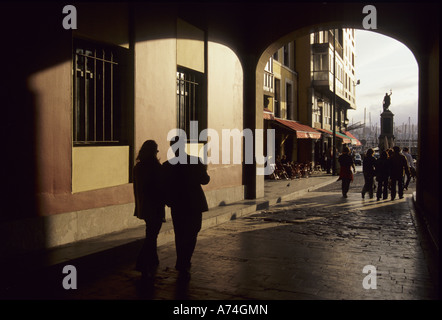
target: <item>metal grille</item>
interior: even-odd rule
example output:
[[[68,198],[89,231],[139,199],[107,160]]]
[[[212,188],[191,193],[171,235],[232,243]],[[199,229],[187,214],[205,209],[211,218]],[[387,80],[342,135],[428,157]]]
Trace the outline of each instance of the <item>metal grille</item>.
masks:
[[[196,75],[189,72],[179,70],[177,73],[177,116],[178,128],[184,130],[189,138],[190,136],[190,121],[195,121],[199,120],[198,115],[200,92],[199,84]]]
[[[73,69],[74,82],[74,101],[73,124],[73,136],[74,144],[81,145],[87,144],[118,143],[118,137],[116,136],[115,123],[115,72],[118,64],[115,60],[114,53],[110,50],[98,48],[75,47]]]

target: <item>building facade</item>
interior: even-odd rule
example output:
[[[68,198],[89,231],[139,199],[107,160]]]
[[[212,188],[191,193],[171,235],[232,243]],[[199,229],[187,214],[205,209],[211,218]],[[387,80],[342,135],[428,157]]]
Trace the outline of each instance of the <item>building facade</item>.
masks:
[[[34,138],[36,164],[35,173],[27,175],[34,180],[21,178],[20,167],[25,165],[17,165],[17,187],[11,189],[11,197],[28,193],[35,201],[22,205],[17,203],[2,212],[1,230],[5,239],[1,249],[16,252],[57,246],[141,225],[145,222],[134,217],[132,170],[139,150],[145,140],[156,140],[159,150],[158,156],[161,162],[167,161],[170,141],[179,128],[186,134],[186,150],[198,156],[206,141],[199,139],[202,131],[209,128],[221,136],[222,129],[243,131],[243,71],[237,55],[226,46],[210,40],[210,32],[160,8],[157,16],[150,14],[149,5],[137,5],[137,10],[124,3],[108,3],[104,11],[102,4],[81,3],[76,5],[78,15],[77,30],[64,30],[61,25],[45,29],[39,41],[29,41],[28,46],[34,48],[36,68],[23,78],[27,83],[26,93],[33,97],[17,104],[34,112],[31,120],[36,130],[25,134]],[[211,181],[204,189],[210,208],[244,199],[243,171],[242,164],[233,161],[236,152],[243,153],[227,142],[229,157],[226,162],[222,153],[223,143],[221,139],[212,149],[220,149],[219,157],[207,165]],[[51,50],[51,65],[40,70],[44,49],[39,44],[53,41],[60,44]],[[29,159],[30,154],[24,154],[24,150],[17,150],[19,158]],[[30,59],[31,51],[25,51],[23,59]],[[50,17],[50,11],[41,14]],[[190,128],[192,120],[196,127]]]
[[[275,153],[277,157],[286,156],[289,161],[299,162],[310,161],[303,152],[299,150],[299,146],[303,144],[305,139],[309,141],[320,134],[306,125],[301,124],[298,120],[299,107],[298,106],[298,74],[295,69],[296,61],[296,41],[292,41],[287,43],[275,52],[266,64],[264,71],[264,85],[263,89],[264,97],[264,129],[275,129]]]
[[[314,162],[320,162],[326,153],[330,153],[332,148],[333,126],[334,120],[336,136],[336,148],[339,153],[343,145],[351,145],[355,143],[354,139],[346,135],[348,121],[347,111],[356,109],[355,91],[357,84],[355,66],[355,38],[353,29],[342,28],[315,32],[300,38],[298,42],[297,66],[300,76],[300,85],[299,90],[300,104],[305,107],[300,109],[300,119],[322,133],[322,137],[312,145]],[[335,109],[335,117],[332,116]]]
[[[269,127],[276,128],[276,154],[281,156],[285,154],[290,160],[305,162],[321,163],[325,154],[332,151],[333,121],[335,121],[336,147],[339,153],[343,145],[354,145],[359,142],[353,137],[346,134],[348,122],[347,111],[356,109],[355,88],[357,84],[355,68],[355,38],[353,29],[336,29],[316,32],[299,38],[287,44],[274,53],[266,65],[264,72],[264,115],[269,123]],[[308,135],[297,134],[294,130],[283,124],[281,120],[292,120],[304,125],[304,129],[312,133]],[[333,118],[333,108],[337,117]],[[335,38],[336,46],[332,45]],[[277,123],[273,127],[270,123]],[[294,94],[290,93],[294,88]],[[336,101],[333,99],[336,93]]]

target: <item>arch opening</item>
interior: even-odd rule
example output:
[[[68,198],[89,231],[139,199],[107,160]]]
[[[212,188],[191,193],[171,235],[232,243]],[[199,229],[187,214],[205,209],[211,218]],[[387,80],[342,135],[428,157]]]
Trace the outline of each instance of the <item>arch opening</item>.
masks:
[[[337,147],[339,153],[343,145],[356,146],[355,151],[360,154],[370,147],[378,148],[381,129],[382,96],[387,88],[397,87],[395,107],[398,114],[393,130],[398,134],[396,145],[409,148],[415,159],[418,158],[418,67],[416,55],[406,44],[397,39],[387,35],[385,31],[367,31],[352,23],[326,23],[305,27],[288,33],[271,43],[262,53],[257,64],[256,73],[257,90],[256,97],[257,111],[261,105],[264,112],[264,128],[276,127],[268,124],[275,118],[295,121],[322,133],[321,139],[298,139],[295,133],[285,130],[276,136],[276,155],[288,157],[289,161],[311,163],[311,168],[319,168],[329,171],[323,160],[329,148]],[[358,65],[357,34],[371,34],[393,45],[390,50],[401,49],[400,54],[406,53],[407,73],[400,69],[402,76],[390,77],[379,84],[379,80],[387,77],[379,73],[377,80],[373,78],[374,71],[369,74],[370,78],[365,82],[362,75],[358,73]],[[357,134],[356,141],[349,130],[368,126],[371,135],[369,145],[363,135]],[[375,119],[373,126],[370,118],[361,118],[361,109],[368,108],[369,116],[372,111]],[[333,44],[324,51],[324,44],[333,42],[331,30],[336,30],[336,50],[333,52]],[[357,85],[365,83],[364,97],[363,102],[359,103]],[[333,141],[329,135],[333,130],[333,123],[336,127],[338,139]],[[402,77],[409,77],[400,83],[387,83]],[[351,141],[347,143],[340,135],[347,133]],[[323,72],[317,72],[319,68],[326,69],[328,76]],[[285,56],[280,57],[282,47],[282,55],[289,55],[288,64]],[[373,55],[386,55],[383,50]],[[336,77],[338,81],[334,79],[334,66],[336,66]],[[324,135],[328,135],[328,141],[324,141]],[[333,107],[336,113],[333,120]],[[353,115],[357,118],[355,126]],[[277,72],[274,71],[275,59]],[[334,60],[335,51],[338,59]],[[378,97],[372,96],[377,91]],[[285,73],[282,69],[291,70]],[[395,144],[391,140],[390,147]],[[288,89],[294,92],[289,94]],[[382,56],[378,60],[382,62]]]

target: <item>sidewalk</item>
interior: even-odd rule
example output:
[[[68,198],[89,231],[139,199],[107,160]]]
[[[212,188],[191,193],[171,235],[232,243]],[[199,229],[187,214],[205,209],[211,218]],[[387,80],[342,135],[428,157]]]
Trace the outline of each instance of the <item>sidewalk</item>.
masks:
[[[146,300],[154,300],[149,306],[161,310],[161,315],[170,313],[185,300],[193,300],[183,306],[198,305],[201,300],[224,304],[246,304],[250,301],[264,304],[276,300],[288,302],[282,315],[293,312],[293,300],[428,300],[437,299],[435,283],[429,272],[430,262],[425,258],[420,231],[413,210],[412,195],[408,194],[402,199],[391,200],[361,199],[360,187],[355,187],[346,199],[334,189],[340,184],[336,182],[294,198],[201,231],[198,237],[198,244],[193,256],[190,281],[182,281],[174,267],[176,257],[174,243],[168,243],[158,248],[160,265],[152,283],[140,283],[140,274],[134,270],[134,254],[129,258],[120,262],[108,261],[114,265],[101,270],[88,282],[78,283],[78,290],[59,290],[54,297],[77,300],[142,300],[141,306],[145,307]],[[79,275],[84,276],[84,266],[78,266]],[[285,185],[279,182],[273,187],[280,188]],[[356,180],[362,181],[362,175],[357,175]],[[157,304],[159,300],[170,302]]]
[[[404,199],[389,200],[362,199],[360,192],[363,175],[358,173],[348,198],[342,197],[336,177],[317,177],[299,181],[298,188],[290,181],[267,181],[268,196],[255,204],[244,202],[216,209],[226,215],[205,216],[205,226],[199,234],[197,247],[193,256],[190,281],[183,281],[174,267],[176,256],[174,241],[158,246],[160,262],[154,281],[150,283],[140,282],[140,273],[134,270],[134,260],[137,255],[141,241],[133,241],[127,245],[122,245],[78,259],[65,262],[74,266],[78,272],[77,290],[66,290],[62,287],[63,275],[60,267],[49,269],[46,274],[34,272],[40,278],[17,288],[15,295],[10,291],[8,298],[83,300],[140,300],[139,307],[159,309],[160,314],[171,314],[178,306],[195,306],[203,300],[221,304],[247,304],[246,300],[264,304],[278,300],[288,302],[284,314],[293,310],[292,300],[428,300],[437,299],[437,281],[430,274],[429,269],[433,264],[425,256],[419,225],[413,209],[412,193],[406,194]],[[250,206],[260,209],[247,214]],[[285,189],[290,189],[291,193],[284,194]],[[163,227],[171,228],[169,221]],[[285,200],[295,194],[291,200]]]
[[[92,266],[98,270],[108,261],[112,261],[134,256],[140,247],[145,235],[144,226],[128,229],[123,231],[89,239],[51,249],[44,253],[23,257],[14,261],[9,261],[8,265],[12,266],[11,270],[7,276],[7,283],[0,284],[0,299],[8,299],[14,287],[18,288],[34,281],[36,275],[44,276],[50,274],[60,274],[60,279],[55,279],[51,281],[60,281],[63,277],[62,268],[67,265],[86,266],[93,273]],[[280,202],[290,200],[303,194],[307,193],[336,181],[336,177],[323,173],[317,173],[307,178],[291,180],[265,180],[265,195],[262,199],[246,200],[213,208],[203,214],[202,230],[213,227],[228,221],[265,209]],[[171,221],[167,221],[163,226],[158,237],[158,247],[174,241],[173,225]]]

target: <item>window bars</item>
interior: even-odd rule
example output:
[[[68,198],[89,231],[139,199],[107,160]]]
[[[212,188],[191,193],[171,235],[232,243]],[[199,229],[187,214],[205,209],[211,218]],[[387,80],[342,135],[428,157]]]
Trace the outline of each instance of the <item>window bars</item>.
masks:
[[[178,128],[184,130],[186,133],[187,137],[190,137],[190,121],[198,121],[199,117],[200,91],[198,77],[190,71],[179,70],[177,72],[177,116]]]
[[[73,104],[74,108],[73,113],[73,137],[74,145],[103,144],[114,143],[118,143],[118,139],[115,128],[115,75],[118,64],[112,51],[99,48],[94,48],[76,47],[74,52],[73,75]]]

